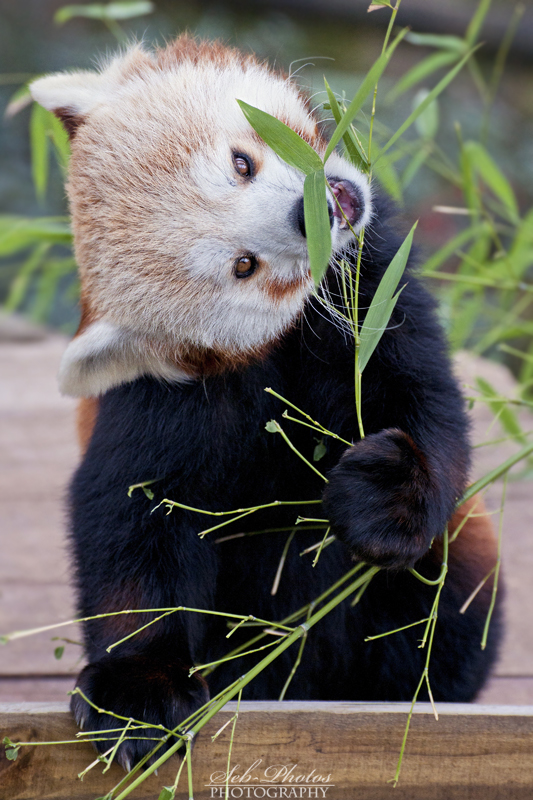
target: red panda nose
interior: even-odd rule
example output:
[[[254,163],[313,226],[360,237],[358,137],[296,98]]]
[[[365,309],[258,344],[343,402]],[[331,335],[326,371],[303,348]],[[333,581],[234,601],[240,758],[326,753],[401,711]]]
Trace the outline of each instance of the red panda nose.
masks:
[[[295,225],[303,237],[306,237],[303,196],[296,203],[293,209],[292,215]],[[330,227],[333,227],[335,212],[328,199],[328,208]]]
[[[340,229],[345,229],[356,224],[362,215],[363,207],[363,199],[359,191],[354,184],[347,180],[342,180],[335,178],[329,178],[328,181],[335,198],[334,216],[339,219]]]

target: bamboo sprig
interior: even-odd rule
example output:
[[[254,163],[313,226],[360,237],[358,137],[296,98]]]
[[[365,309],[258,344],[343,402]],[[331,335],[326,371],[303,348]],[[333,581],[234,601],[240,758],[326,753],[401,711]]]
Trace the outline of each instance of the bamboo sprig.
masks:
[[[236,695],[277,657],[297,641],[325,616],[371,578],[380,569],[376,567],[370,567],[365,573],[354,581],[316,612],[304,623],[300,624],[293,632],[285,637],[272,652],[267,655],[254,667],[235,683],[231,690],[220,700],[197,722],[188,731],[188,735],[195,736],[215,714],[231,699]],[[181,740],[170,746],[166,752],[150,765],[146,767],[143,775],[137,778],[123,791],[117,796],[116,800],[123,800],[129,795],[151,774],[160,768],[183,745]]]

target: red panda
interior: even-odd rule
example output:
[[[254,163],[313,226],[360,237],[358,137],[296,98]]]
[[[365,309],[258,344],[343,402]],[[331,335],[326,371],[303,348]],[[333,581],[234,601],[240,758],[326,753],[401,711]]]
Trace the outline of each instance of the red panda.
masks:
[[[309,271],[303,210],[303,175],[276,156],[250,127],[235,100],[241,99],[281,119],[323,156],[326,144],[320,120],[294,82],[251,57],[224,46],[183,37],[154,54],[136,45],[98,71],[51,75],[31,84],[33,97],[63,120],[73,142],[68,189],[81,283],[81,323],[60,367],[61,391],[81,397],[79,428],[84,454],[69,491],[70,531],[81,617],[134,608],[195,607],[280,620],[323,592],[349,569],[355,559],[382,566],[356,607],[344,603],[314,628],[286,696],[293,699],[410,700],[424,666],[415,628],[365,644],[365,636],[408,625],[429,614],[434,592],[404,568],[413,565],[433,579],[440,569],[440,537],[449,519],[452,531],[468,511],[453,512],[466,486],[469,464],[467,419],[430,298],[411,272],[388,328],[364,372],[362,406],[366,437],[360,440],[353,399],[353,342],[336,319],[342,300],[336,264],[342,258],[353,270],[356,258],[354,233],[366,228],[359,301],[362,317],[400,241],[385,203],[372,193],[365,176],[336,152],[326,162],[333,253],[330,268],[317,297]],[[224,618],[185,614],[168,616],[107,653],[107,648],[153,618],[148,614],[97,618],[85,623],[86,664],[77,684],[97,707],[172,728],[254,663],[253,655],[224,663],[205,682],[190,666],[221,658],[227,648]],[[464,616],[457,613],[467,596],[495,562],[492,526],[479,505],[450,549],[451,572],[443,590],[431,669],[435,700],[470,701],[484,682],[496,654],[499,630],[497,613],[485,651],[478,647],[489,598],[481,591]],[[320,500],[336,541],[324,550],[315,570],[301,552],[316,541],[317,531],[298,529],[276,594],[270,591],[287,535],[299,512],[293,505],[266,510],[227,527],[229,532],[271,531],[260,535],[199,539],[205,525],[196,508],[217,512],[286,500]],[[353,446],[328,438],[320,466],[328,486],[264,426],[283,411],[268,385]],[[277,698],[292,667],[293,655],[288,650],[246,687],[248,698]],[[75,694],[71,705],[79,725],[93,731],[113,727],[109,718]],[[312,431],[287,421],[286,431],[309,461],[317,444]],[[150,742],[125,738],[117,758],[127,769],[150,749]],[[128,498],[127,486],[152,479],[153,503],[139,492]],[[167,515],[158,503],[170,497],[186,506]],[[234,643],[246,642],[245,630],[235,632]]]

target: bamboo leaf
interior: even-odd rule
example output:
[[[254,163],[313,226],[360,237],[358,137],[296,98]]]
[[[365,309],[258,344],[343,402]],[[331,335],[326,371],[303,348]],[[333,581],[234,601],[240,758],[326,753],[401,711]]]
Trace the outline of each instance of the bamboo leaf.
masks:
[[[63,170],[67,170],[70,157],[70,145],[68,135],[63,125],[57,117],[49,111],[49,134],[53,143],[58,163]]]
[[[471,46],[477,41],[479,33],[484,22],[486,16],[490,8],[492,0],[480,0],[479,4],[468,26],[465,38],[468,45]]]
[[[31,104],[33,100],[27,83],[17,89],[10,98],[5,110],[5,117],[8,118],[15,116],[20,111],[27,106]]]
[[[386,151],[392,146],[426,109],[444,90],[454,78],[471,56],[474,50],[470,50],[450,72],[430,91],[425,99],[410,115],[390,139],[384,147],[382,151]]]
[[[331,255],[331,232],[329,210],[326,195],[326,181],[324,169],[306,175],[304,183],[304,217],[311,275],[318,286],[328,266]]]
[[[415,223],[389,265],[381,280],[370,305],[360,332],[360,343],[358,360],[359,370],[362,373],[381,338],[388,324],[400,293],[396,291],[406,266],[411,249],[413,237],[417,224]]]
[[[439,109],[437,100],[433,100],[425,109],[415,121],[415,125],[420,136],[426,140],[430,140],[434,139],[437,133],[439,125]],[[424,89],[420,89],[415,96],[413,100],[413,108],[416,110],[421,103],[427,98],[430,90]]]
[[[332,136],[325,153],[324,158],[324,164],[342,137],[343,137],[350,125],[379,80],[399,42],[403,39],[407,32],[406,28],[399,34],[387,49],[378,59],[371,68],[348,107],[340,122],[337,126]]]
[[[263,140],[287,163],[305,173],[306,175],[322,169],[323,165],[320,157],[307,142],[302,139],[298,134],[282,122],[271,115],[240,100],[236,100],[250,124]]]
[[[458,54],[463,54],[467,48],[467,44],[464,39],[456,36],[435,34],[421,34],[413,32],[409,32],[406,36],[406,41],[416,46],[433,47],[443,50],[453,51]]]
[[[49,113],[41,106],[34,102],[30,120],[30,138],[32,169],[32,173],[36,194],[39,200],[43,200],[45,195],[48,180],[49,164],[49,145],[47,133],[47,116]]]
[[[533,265],[533,209],[531,209],[526,214],[517,229],[516,234],[509,253],[509,259],[512,264],[515,272],[518,276],[522,277],[528,268]]]
[[[153,12],[155,8],[154,4],[148,0],[127,0],[124,2],[110,2],[105,5],[105,17],[108,19],[121,20],[128,19],[149,14]]]
[[[457,53],[447,51],[432,54],[421,61],[405,73],[395,86],[388,94],[386,98],[387,103],[391,103],[395,100],[402,94],[413,86],[431,75],[438,70],[451,64],[456,62],[458,58]]]
[[[467,151],[462,143],[461,145],[460,157],[459,161],[461,170],[462,188],[467,207],[473,212],[474,216],[478,216],[481,209],[481,200],[479,194],[479,187],[476,178],[475,172],[472,161]]]
[[[10,286],[9,292],[4,304],[4,310],[8,312],[12,312],[20,306],[27,294],[33,275],[40,267],[51,246],[49,243],[42,243],[34,248],[29,257],[17,270],[17,274]]]
[[[513,466],[533,453],[533,443],[530,443],[477,481],[470,485],[459,502],[458,507],[471,498],[480,491],[503,475]]]
[[[368,172],[369,166],[367,158],[355,136],[354,136],[350,124],[342,138],[346,148],[347,154],[352,163],[363,172]],[[325,85],[328,96],[330,108],[337,125],[341,122],[342,117],[342,113],[336,98],[331,89],[326,79],[324,78]]]
[[[516,441],[524,445],[528,443],[521,426],[515,413],[501,396],[488,381],[481,377],[477,377],[476,382],[477,386],[485,397],[494,399],[489,404],[492,411],[499,421],[506,433],[513,437]]]
[[[173,788],[174,787],[163,787],[163,788],[158,798],[158,800],[174,800],[175,796],[175,792]]]
[[[71,5],[65,6],[59,9],[54,16],[54,23],[60,25],[76,17],[80,17],[96,19],[103,21],[111,19],[116,20],[123,19],[127,19],[148,14],[154,10],[154,4],[145,0],[128,0],[124,2],[112,2],[105,4],[100,3],[80,5]]]
[[[507,209],[515,221],[519,219],[519,210],[515,195],[510,184],[487,151],[480,142],[473,141],[468,141],[464,143],[464,152],[470,163],[485,183],[501,201]]]
[[[323,439],[321,439],[314,449],[313,456],[313,461],[317,462],[322,459],[327,452],[327,448],[325,444]]]
[[[10,215],[1,215],[0,220],[0,256],[6,256],[25,249],[37,243],[44,242],[70,245],[72,241],[72,235],[69,224],[61,218],[48,217],[38,218],[27,218]]]
[[[400,153],[386,154],[382,154],[380,149],[375,140],[373,146],[375,157],[374,175],[384,190],[399,204],[403,204],[403,196],[402,185],[396,169],[394,163],[401,155]]]
[[[427,160],[430,154],[430,151],[426,146],[416,151],[405,168],[401,180],[401,185],[403,189],[406,189],[410,184],[420,169]]]

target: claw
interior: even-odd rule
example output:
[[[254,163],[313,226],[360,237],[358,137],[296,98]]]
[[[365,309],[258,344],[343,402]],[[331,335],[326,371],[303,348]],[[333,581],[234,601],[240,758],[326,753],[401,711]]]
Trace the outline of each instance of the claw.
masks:
[[[132,767],[132,763],[130,758],[129,756],[120,754],[117,759],[118,761],[127,773],[131,772]]]

